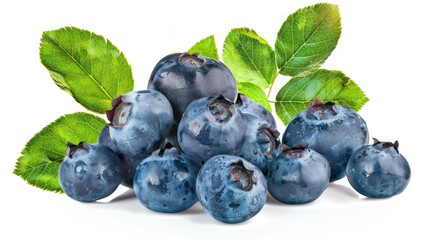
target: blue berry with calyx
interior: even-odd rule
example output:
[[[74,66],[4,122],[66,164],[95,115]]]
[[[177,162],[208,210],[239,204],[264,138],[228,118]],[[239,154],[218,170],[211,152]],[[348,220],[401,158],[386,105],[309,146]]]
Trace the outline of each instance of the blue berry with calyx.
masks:
[[[297,114],[289,123],[283,135],[282,142],[288,146],[292,146],[296,144],[301,144],[323,155],[329,162],[331,169],[331,174],[330,181],[332,182],[344,177],[347,163],[351,155],[359,148],[367,144],[369,140],[369,136],[367,126],[363,118],[350,108],[329,102],[323,105],[319,100],[315,99],[307,109]]]
[[[239,92],[236,103],[238,109],[239,109],[244,113],[251,114],[256,116],[269,123],[273,128],[277,128],[276,122],[274,116],[272,115],[270,111],[260,104],[254,101],[245,95]]]
[[[137,168],[134,180],[134,190],[137,197],[142,205],[154,211],[168,213],[181,212],[193,206],[198,201],[195,188],[197,175],[201,165],[197,162],[190,159],[177,149],[167,144],[166,148],[157,150],[153,154],[142,161]]]
[[[122,177],[119,158],[113,150],[106,146],[101,144],[90,145],[85,142],[82,142],[77,145],[68,143],[66,156],[60,164],[58,176],[62,189],[68,196],[77,201],[84,202],[93,202],[111,195],[117,188],[121,182]]]
[[[363,146],[353,153],[347,165],[346,173],[348,181],[356,191],[365,196],[372,198],[386,198],[394,196],[403,192],[409,184],[411,174],[411,170],[409,164],[402,154],[400,154],[398,148],[399,144],[397,140],[395,143],[387,142],[381,142],[374,138],[374,144],[372,145]]]
[[[311,202],[319,198],[328,186],[331,172],[329,164],[325,157],[313,150],[300,145],[290,148],[285,145],[281,145],[282,152],[274,162],[270,165],[267,177],[268,190],[273,197],[279,201],[290,204],[302,204]]]
[[[140,156],[151,153],[156,150],[168,135],[174,121],[173,112],[171,105],[165,96],[160,92],[153,90],[143,90],[141,91],[133,91],[119,97],[112,101],[112,109],[106,112],[107,117],[111,123],[109,127],[110,136],[117,152],[121,154],[136,156]]]
[[[266,179],[260,170],[255,166],[241,157],[229,155],[216,155],[205,163],[200,170],[197,178],[196,187],[198,198],[203,208],[207,213],[220,222],[229,223],[237,223],[247,221],[256,215],[262,208],[266,202],[267,194],[267,190]]]
[[[173,107],[176,122],[178,123],[187,106],[193,101],[199,98],[215,96],[221,94],[235,103],[237,96],[237,86],[236,81],[231,72],[222,62],[206,57],[202,56],[197,53],[190,54],[186,52],[184,53],[175,53],[166,56],[159,61],[153,70],[148,83],[148,89],[154,89],[163,93],[171,103]]]
[[[198,99],[189,104],[178,126],[178,142],[184,153],[190,157],[203,163],[210,158],[219,154],[229,154],[233,155],[237,153],[239,149],[243,144],[247,130],[247,126],[243,118],[243,114],[238,110],[233,102],[221,95],[211,97],[206,97]]]
[[[254,115],[243,113],[244,119],[247,126],[247,129],[245,137],[245,141],[236,154],[238,156],[240,156],[247,160],[256,166],[266,175],[268,171],[268,168],[273,161],[277,157],[278,149],[280,142],[279,138],[280,134],[276,128],[269,123],[262,119]]]

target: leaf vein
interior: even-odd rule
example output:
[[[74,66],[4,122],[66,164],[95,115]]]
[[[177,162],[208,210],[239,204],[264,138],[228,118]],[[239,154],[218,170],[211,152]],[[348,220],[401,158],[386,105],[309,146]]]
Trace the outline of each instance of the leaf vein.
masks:
[[[280,69],[281,70],[285,68],[289,63],[290,61],[294,59],[295,55],[297,55],[301,50],[307,43],[307,41],[313,37],[319,29],[327,20],[327,18],[325,17],[322,22],[320,22],[316,28],[315,28],[307,39],[303,38],[306,40],[304,42],[292,55],[283,65]],[[294,39],[292,35],[292,40]]]
[[[62,46],[56,40],[52,38],[49,38],[53,44],[54,44],[64,52],[80,69],[95,83],[110,100],[113,99],[112,97],[104,88],[84,66],[74,57],[73,53],[71,53],[68,51]],[[70,36],[70,33],[69,34]]]

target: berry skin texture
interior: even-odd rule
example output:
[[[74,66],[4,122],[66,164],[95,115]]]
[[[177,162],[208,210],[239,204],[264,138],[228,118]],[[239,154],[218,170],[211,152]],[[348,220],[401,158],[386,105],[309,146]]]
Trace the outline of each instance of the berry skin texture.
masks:
[[[320,154],[310,149],[301,146],[297,147],[289,148],[282,144],[283,151],[269,168],[267,179],[268,190],[273,197],[279,201],[290,204],[302,204],[314,201],[321,195],[328,186],[330,175],[330,167],[328,161]]]
[[[120,161],[121,165],[122,175],[122,180],[121,184],[126,187],[131,188],[133,187],[133,182],[135,175],[137,166],[147,157],[151,154],[133,155],[119,154]]]
[[[116,148],[116,151],[123,154],[134,155],[150,154],[157,149],[167,136],[173,123],[173,109],[165,96],[160,92],[153,90],[143,90],[130,92],[112,101],[112,105],[113,109],[106,112],[107,117],[112,124],[109,125],[110,135]]]
[[[367,126],[364,120],[354,111],[347,107],[339,105],[329,102],[325,104],[316,99],[307,109],[299,113],[291,120],[283,134],[282,143],[288,146],[293,146],[296,144],[300,144],[316,151],[324,156],[329,162],[331,169],[331,174],[330,181],[332,182],[344,177],[347,163],[351,155],[359,148],[367,144],[369,140],[369,136]]]
[[[238,223],[248,220],[257,214],[265,204],[267,196],[267,189],[266,180],[263,174],[257,167],[240,157],[229,155],[219,155],[212,158],[205,163],[200,170],[197,180],[196,187],[198,198],[203,208],[207,213],[220,222],[229,223]]]
[[[100,134],[98,139],[98,143],[101,144],[106,145],[117,153],[120,160],[120,163],[122,175],[122,180],[121,184],[129,188],[133,188],[133,181],[136,169],[136,168],[141,162],[144,159],[150,155],[149,153],[142,153],[138,155],[123,154],[116,150],[117,149],[110,135],[109,126],[110,125],[106,125],[102,130]]]
[[[269,110],[264,107],[258,103],[252,100],[245,95],[239,92],[236,103],[237,108],[241,110],[244,113],[250,114],[254,115],[267,122],[274,128],[277,128],[276,122],[274,117]]]
[[[365,196],[372,198],[387,198],[399,194],[404,191],[410,181],[411,171],[410,167],[406,159],[398,152],[398,142],[393,143],[387,142],[380,142],[376,139],[374,139],[374,144],[365,146],[355,151],[348,162],[346,172],[348,181],[356,191]]]
[[[236,109],[235,104],[221,95],[214,97],[206,97],[198,99],[191,103],[187,108],[178,126],[178,141],[180,146],[184,153],[190,157],[203,163],[210,158],[219,154],[228,154],[233,155],[237,152],[244,142],[247,129],[243,116],[240,110]]]
[[[242,157],[259,168],[265,176],[267,174],[268,168],[272,162],[276,159],[278,152],[278,148],[280,143],[279,136],[280,134],[271,124],[260,118],[251,114],[243,114],[247,126],[247,130],[244,142],[239,151],[236,155]]]
[[[201,164],[188,158],[174,147],[163,150],[157,150],[150,156],[143,160],[137,168],[134,180],[134,191],[141,204],[154,211],[168,213],[181,212],[193,206],[198,201],[195,189],[196,179]]]
[[[66,156],[60,165],[58,175],[61,187],[68,196],[77,201],[84,202],[93,202],[106,197],[113,193],[117,188],[121,182],[122,177],[120,167],[119,158],[113,150],[102,144],[91,145],[81,141],[78,145],[68,144]]]
[[[204,57],[196,53],[192,54],[186,53],[174,53],[166,56],[159,61],[155,67],[150,77],[148,84],[148,89],[154,89],[163,93],[171,103],[173,107],[176,122],[178,123],[187,106],[193,101],[200,98],[214,96],[221,94],[235,103],[237,96],[237,86],[236,81],[229,69],[221,62],[213,59]]]
[[[173,123],[173,111],[171,105],[163,94],[154,90],[143,90],[141,91],[133,91],[119,97],[112,101],[112,110],[107,111],[106,114],[110,122],[109,129],[111,138],[115,147],[115,151],[121,154],[136,156],[141,156],[148,155],[158,148],[167,136]]]

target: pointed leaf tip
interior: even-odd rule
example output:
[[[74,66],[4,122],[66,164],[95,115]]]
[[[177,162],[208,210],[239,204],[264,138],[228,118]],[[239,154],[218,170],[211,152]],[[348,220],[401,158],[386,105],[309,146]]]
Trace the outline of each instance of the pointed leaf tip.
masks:
[[[349,107],[356,111],[357,111],[369,100],[358,85],[343,73],[339,71],[320,69],[312,74],[302,78],[293,78],[289,81],[281,88],[276,97],[276,101],[275,105],[277,114],[285,125],[297,114],[301,111],[305,110],[315,98],[322,102],[332,102]],[[342,84],[347,81],[346,85]]]
[[[215,39],[213,35],[211,35],[199,41],[191,47],[188,51],[190,54],[197,53],[202,56],[210,58],[217,60],[219,60],[218,50],[216,46]]]
[[[298,77],[305,77],[318,69],[330,55],[335,48],[341,35],[341,19],[338,6],[326,3],[320,3],[315,5],[303,8],[290,15],[281,27],[278,33],[275,45],[275,53],[277,66],[280,70],[280,74]]]
[[[40,57],[42,64],[46,67],[57,86],[71,94],[77,102],[89,110],[99,113],[104,113],[105,110],[109,109],[111,100],[121,94],[131,91],[134,85],[131,68],[122,52],[109,41],[102,37],[91,32],[73,27],[66,27],[51,31],[47,31],[43,33],[40,45]]]

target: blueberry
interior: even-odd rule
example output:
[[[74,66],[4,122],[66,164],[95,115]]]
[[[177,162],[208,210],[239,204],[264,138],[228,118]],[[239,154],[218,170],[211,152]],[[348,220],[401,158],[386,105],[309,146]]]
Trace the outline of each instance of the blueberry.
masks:
[[[254,115],[269,123],[273,128],[277,128],[276,122],[273,115],[272,115],[270,111],[258,103],[249,98],[245,95],[239,92],[236,103],[238,109],[239,109],[244,113],[246,113]]]
[[[75,200],[82,202],[92,202],[107,197],[115,191],[121,182],[121,172],[119,158],[112,149],[106,146],[101,144],[92,145],[82,142],[77,145],[74,145],[68,142],[67,152],[65,158],[60,164],[58,176],[63,191],[70,197]]]
[[[122,175],[122,180],[121,185],[131,188],[133,187],[133,181],[135,173],[136,168],[144,158],[148,157],[151,153],[142,153],[137,155],[127,154],[122,153],[116,149],[116,147],[110,135],[109,127],[107,124],[102,130],[99,136],[98,141],[99,144],[102,144],[107,146],[116,152],[120,160],[120,163]]]
[[[214,218],[219,221],[226,223],[237,223],[246,221],[256,215],[262,208],[266,202],[267,194],[267,190],[266,179],[260,170],[255,166],[246,160],[240,157],[229,155],[218,155],[207,161],[202,167],[198,175],[196,186],[197,195],[204,210]]]
[[[410,180],[411,172],[410,167],[406,159],[398,152],[398,142],[393,143],[389,142],[381,142],[374,138],[374,144],[370,145],[364,146],[355,151],[348,162],[346,172],[347,178],[353,188],[361,194],[371,198],[387,198],[399,194],[405,190]]]
[[[301,144],[310,148],[323,155],[329,162],[331,169],[331,174],[330,181],[332,182],[344,177],[347,163],[354,151],[368,143],[369,139],[367,126],[364,120],[354,111],[347,107],[329,102],[323,105],[317,98],[307,109],[301,112],[294,117],[287,126],[282,139],[283,143],[289,146],[297,144]]]
[[[187,106],[193,101],[202,97],[209,97],[221,94],[235,103],[237,96],[237,84],[231,72],[224,64],[219,61],[199,55],[195,53],[191,55],[188,53],[174,53],[166,56],[159,61],[155,67],[150,77],[148,84],[148,88],[157,90],[163,93],[172,104],[176,121],[178,123]]]
[[[277,154],[277,149],[280,143],[279,137],[280,133],[269,123],[263,120],[256,116],[249,114],[243,114],[247,127],[247,129],[244,142],[237,154],[256,166],[266,175],[270,164],[276,158]]]
[[[188,106],[178,126],[178,141],[180,146],[184,153],[192,158],[200,161],[203,163],[208,159],[219,154],[229,154],[234,155],[243,143],[245,138],[246,126],[241,111],[236,108],[233,102],[220,95],[215,97],[206,97],[195,100]]]
[[[133,187],[133,182],[136,171],[137,166],[147,157],[151,155],[151,154],[132,155],[124,154],[118,154],[120,160],[122,175],[122,180],[121,184],[124,186],[131,188]]]
[[[170,145],[165,149],[160,149],[156,151],[150,156],[143,160],[137,168],[134,180],[134,191],[141,204],[154,211],[161,212],[170,213],[183,211],[193,206],[198,201],[195,189],[196,180],[200,164],[190,159],[178,150]]]
[[[290,204],[301,204],[311,202],[317,199],[322,194],[329,184],[330,172],[330,167],[328,162],[325,157],[313,150],[302,146],[297,145],[291,148],[284,145],[282,145],[283,151],[273,163],[269,169],[267,178],[268,190],[273,197],[279,201]]]
[[[160,92],[153,90],[144,90],[142,91],[134,91],[126,94],[112,101],[112,109],[106,112],[107,116],[111,123],[109,126],[110,135],[117,152],[121,154],[136,156],[140,156],[149,154],[158,148],[167,136],[173,123],[173,111],[171,105],[165,96]]]

